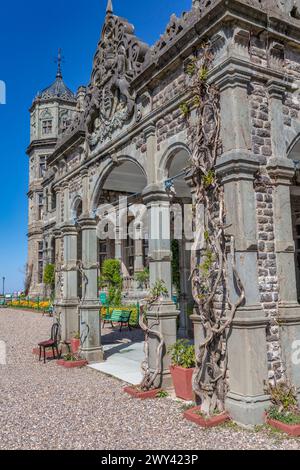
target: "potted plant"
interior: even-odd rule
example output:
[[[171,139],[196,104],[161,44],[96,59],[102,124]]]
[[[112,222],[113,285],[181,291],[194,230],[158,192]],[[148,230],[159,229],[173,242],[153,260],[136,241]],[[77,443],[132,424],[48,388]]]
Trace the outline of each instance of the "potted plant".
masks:
[[[81,343],[80,338],[80,332],[76,332],[73,336],[70,341],[71,345],[71,350],[73,354],[79,353],[78,352],[80,348]]]
[[[292,436],[300,436],[300,411],[297,400],[297,393],[296,388],[287,383],[279,383],[281,384],[270,385],[268,389],[271,399],[272,404],[266,413],[266,423]]]
[[[220,412],[216,411],[211,415],[207,415],[201,410],[201,406],[193,406],[193,405],[184,411],[184,417],[188,420],[202,427],[208,428],[216,426],[223,423],[228,420],[231,420],[227,412]]]
[[[192,387],[192,377],[194,372],[195,364],[195,354],[194,345],[191,345],[188,340],[181,339],[176,341],[176,343],[172,345],[168,348],[168,352],[171,356],[171,363],[170,370],[176,395],[179,398],[190,401],[194,399],[194,395]]]
[[[88,361],[82,358],[77,354],[74,354],[70,352],[66,354],[65,354],[63,358],[58,360],[57,364],[66,368],[71,368],[82,367],[88,364]]]

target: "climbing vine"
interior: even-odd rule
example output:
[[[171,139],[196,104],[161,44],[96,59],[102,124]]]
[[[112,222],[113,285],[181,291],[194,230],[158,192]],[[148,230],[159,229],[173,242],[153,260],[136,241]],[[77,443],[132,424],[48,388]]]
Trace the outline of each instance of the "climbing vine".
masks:
[[[169,293],[163,280],[158,280],[151,289],[144,308],[141,308],[139,323],[141,328],[145,334],[145,340],[144,347],[145,357],[142,366],[143,378],[141,383],[139,386],[140,389],[146,391],[156,388],[158,379],[160,379],[162,371],[162,360],[165,344],[163,336],[155,327],[159,326],[159,320],[158,316],[151,324],[147,317],[147,312],[150,312],[153,305],[162,297],[166,297]],[[156,365],[155,370],[150,370],[149,355],[149,339],[151,336],[157,339],[158,343],[156,350]]]
[[[191,163],[191,173],[196,190],[195,207],[197,238],[200,244],[192,253],[192,270],[191,274],[193,294],[201,320],[204,338],[196,352],[196,366],[193,378],[193,389],[201,401],[202,411],[209,415],[223,411],[227,389],[227,373],[228,365],[227,342],[233,320],[238,307],[244,302],[245,295],[243,286],[237,271],[235,261],[235,239],[226,233],[224,201],[224,191],[215,169],[217,159],[221,152],[220,127],[220,97],[218,88],[209,82],[209,72],[212,65],[213,57],[210,43],[203,43],[196,55],[186,67],[191,99],[188,103],[183,103],[180,108],[187,120],[190,144],[192,152]],[[234,279],[239,298],[234,302],[229,296],[229,278]],[[197,222],[200,207],[202,207],[201,221]]]

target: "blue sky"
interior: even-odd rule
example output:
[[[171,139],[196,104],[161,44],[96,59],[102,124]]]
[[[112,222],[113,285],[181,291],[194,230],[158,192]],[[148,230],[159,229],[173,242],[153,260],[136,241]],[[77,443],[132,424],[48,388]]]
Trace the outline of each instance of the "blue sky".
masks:
[[[0,291],[2,291],[2,277],[6,276],[6,291],[23,289],[24,270],[27,254],[27,200],[26,195],[28,188],[28,158],[25,151],[29,143],[29,116],[28,109],[36,93],[50,84],[55,79],[56,67],[54,60],[58,47],[62,47],[65,60],[63,67],[63,75],[68,86],[75,91],[79,85],[88,83],[90,75],[93,57],[100,36],[107,0],[52,0],[48,3],[36,0],[1,1],[0,56],[0,80],[5,81],[7,88],[7,104],[0,106],[0,156],[1,160],[0,173]],[[191,7],[192,0],[113,0],[115,14],[125,17],[136,26],[136,35],[149,44],[153,44],[164,30],[172,13],[180,14]]]

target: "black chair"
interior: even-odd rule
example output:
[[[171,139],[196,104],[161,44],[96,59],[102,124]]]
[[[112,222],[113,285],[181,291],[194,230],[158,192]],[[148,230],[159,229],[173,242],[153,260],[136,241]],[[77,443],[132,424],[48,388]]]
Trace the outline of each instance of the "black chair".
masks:
[[[51,331],[51,337],[49,340],[41,342],[38,344],[39,348],[39,361],[41,360],[42,350],[43,349],[44,360],[44,364],[46,361],[46,350],[51,348],[53,353],[53,357],[55,358],[55,349],[57,354],[57,358],[59,358],[60,354],[59,355],[58,345],[59,325],[58,323],[54,323],[52,326]]]

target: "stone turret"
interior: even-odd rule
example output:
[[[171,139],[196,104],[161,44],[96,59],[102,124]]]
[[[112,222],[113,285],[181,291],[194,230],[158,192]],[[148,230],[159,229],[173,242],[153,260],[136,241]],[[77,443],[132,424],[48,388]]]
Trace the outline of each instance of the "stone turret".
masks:
[[[45,262],[45,258],[43,232],[46,214],[50,208],[48,203],[50,199],[49,191],[44,186],[47,168],[47,160],[55,148],[59,135],[63,133],[69,125],[76,110],[77,102],[77,97],[66,85],[63,79],[61,64],[62,60],[61,51],[59,51],[57,62],[57,71],[55,79],[53,83],[42,91],[37,94],[30,109],[30,145],[27,151],[29,158],[29,203],[28,226],[29,248],[28,265],[32,267],[32,278],[30,294],[43,296],[43,271]]]

